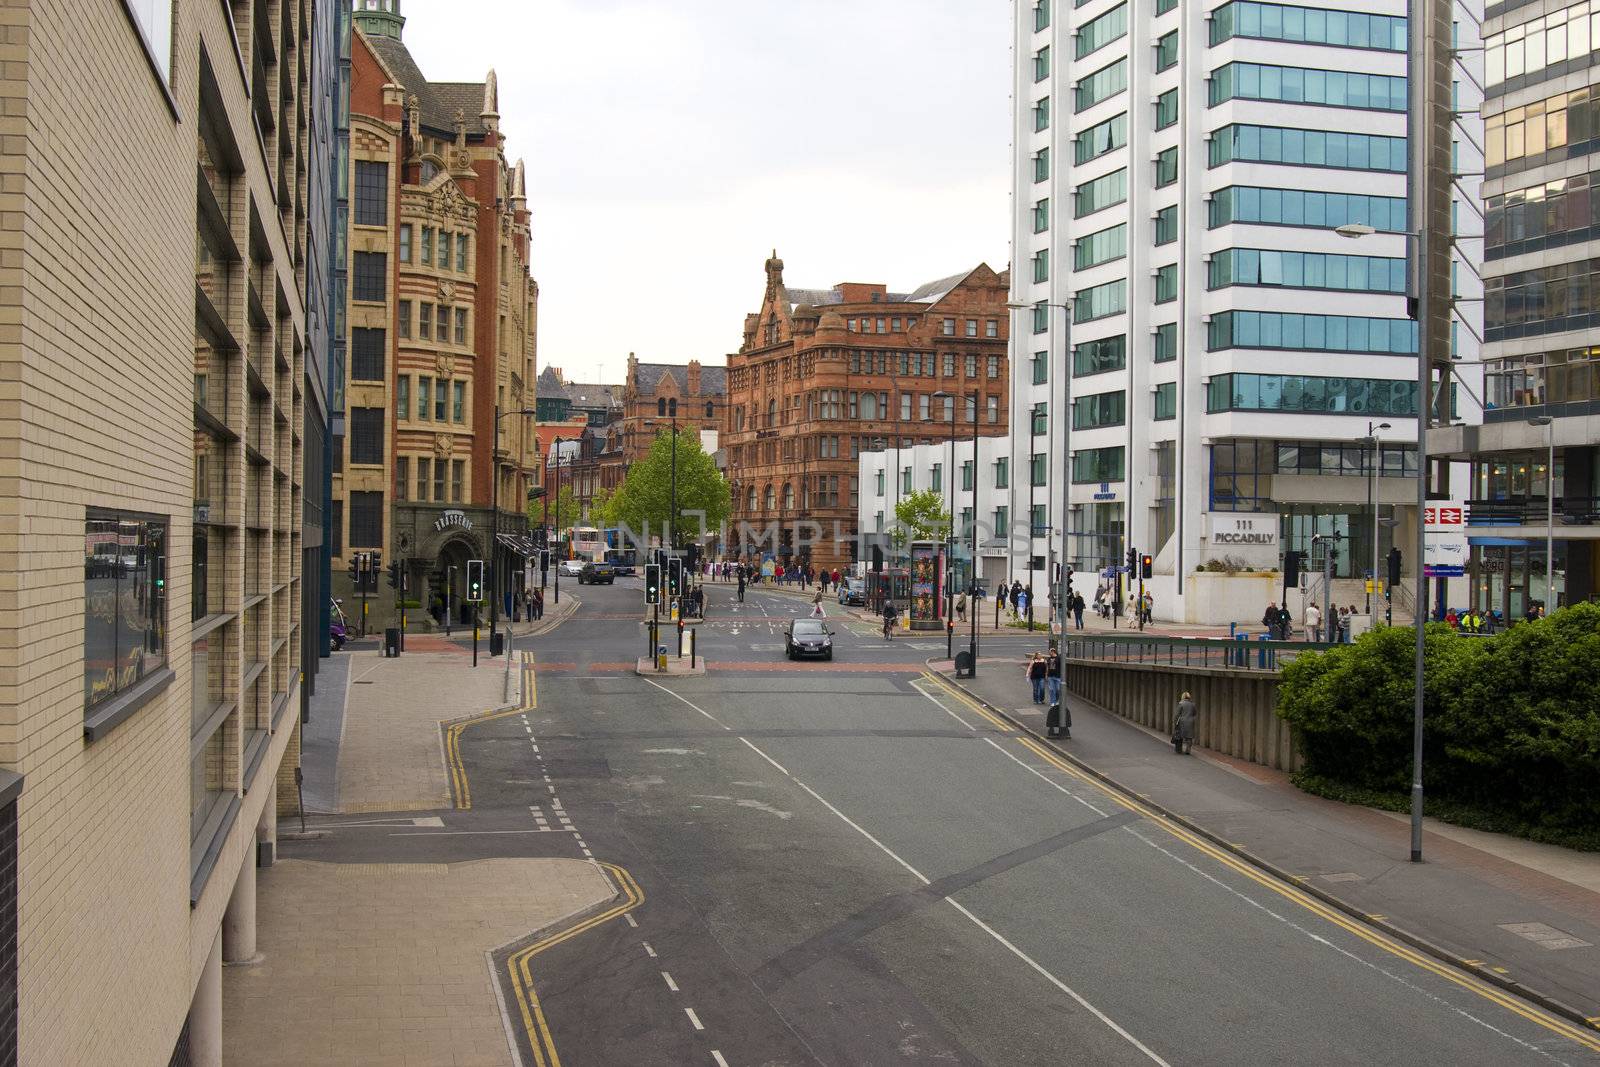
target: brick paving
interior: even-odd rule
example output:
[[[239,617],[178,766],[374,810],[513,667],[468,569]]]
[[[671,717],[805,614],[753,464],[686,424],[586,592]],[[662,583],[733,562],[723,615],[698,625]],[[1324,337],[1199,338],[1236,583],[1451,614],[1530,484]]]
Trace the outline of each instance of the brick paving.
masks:
[[[503,1067],[513,1062],[485,953],[613,896],[612,886],[597,866],[583,859],[491,859],[447,864],[325,863],[286,859],[258,875],[259,965],[227,968],[224,985],[224,1062],[237,1067]]]

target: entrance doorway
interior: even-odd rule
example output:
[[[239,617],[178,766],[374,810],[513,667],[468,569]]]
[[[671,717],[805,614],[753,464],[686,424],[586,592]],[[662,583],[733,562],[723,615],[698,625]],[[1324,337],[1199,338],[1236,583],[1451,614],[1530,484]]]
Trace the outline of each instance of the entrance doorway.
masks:
[[[427,598],[424,602],[430,615],[442,629],[448,617],[452,626],[470,626],[473,619],[473,605],[462,600],[466,585],[467,562],[475,557],[476,546],[464,538],[452,538],[441,547],[433,569],[428,576]]]

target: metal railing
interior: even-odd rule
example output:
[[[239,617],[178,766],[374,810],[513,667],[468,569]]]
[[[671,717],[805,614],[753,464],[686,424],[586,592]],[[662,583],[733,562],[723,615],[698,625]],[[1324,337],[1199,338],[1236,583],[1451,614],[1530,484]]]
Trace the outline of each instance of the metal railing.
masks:
[[[1325,642],[1267,640],[1260,634],[1242,633],[1233,638],[1166,637],[1151,635],[1097,635],[1067,638],[1064,651],[1068,659],[1173,666],[1203,667],[1275,672],[1302,652],[1323,650],[1333,646]]]
[[[1532,495],[1490,500],[1467,500],[1468,526],[1545,526],[1548,516],[1548,503],[1545,497]],[[1600,498],[1560,495],[1555,502],[1555,518],[1558,525],[1590,525],[1600,522]]]

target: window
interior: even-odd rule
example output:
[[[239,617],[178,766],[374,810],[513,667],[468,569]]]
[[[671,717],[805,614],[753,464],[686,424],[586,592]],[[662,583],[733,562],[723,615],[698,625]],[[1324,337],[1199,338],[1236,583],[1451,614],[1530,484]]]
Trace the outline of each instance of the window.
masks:
[[[1048,433],[1048,411],[1046,402],[1038,402],[1032,405],[1030,412],[1030,434],[1035,437],[1043,436]]]
[[[1600,138],[1596,125],[1600,120],[1600,91],[1589,86],[1508,109],[1485,120],[1485,162],[1491,179],[1505,172],[1498,168],[1511,164],[1518,170],[1575,157],[1594,151]],[[1459,173],[1459,143],[1453,140],[1451,148],[1451,170]]]
[[[450,231],[441,231],[439,235],[438,255],[437,262],[440,269],[446,269],[450,266],[453,235]]]
[[[356,225],[377,226],[387,226],[388,163],[357,160],[355,164],[354,201],[354,221]]]
[[[1034,79],[1036,83],[1044,80],[1050,76],[1050,46],[1046,45],[1033,54],[1033,69]]]
[[[884,496],[886,491],[885,486],[885,471],[880,469],[875,474],[875,489],[876,495],[880,497]]]
[[[998,489],[1009,488],[1009,457],[1002,457],[996,459],[994,463],[994,487]]]
[[[1049,96],[1037,100],[1033,107],[1034,124],[1036,132],[1046,130],[1049,126]]]
[[[1176,205],[1161,208],[1157,214],[1154,227],[1154,243],[1158,246],[1174,242],[1177,236],[1177,222]]]
[[[998,424],[999,420],[999,397],[996,395],[989,395],[986,399],[986,423],[993,425]]]
[[[436,339],[440,342],[447,342],[449,338],[450,325],[449,312],[449,307],[441,304],[437,306],[435,322],[436,326]]]
[[[997,355],[991,355],[987,357],[987,378],[994,379],[999,378],[1000,372],[1001,357]]]
[[[433,259],[434,239],[435,231],[433,227],[423,226],[421,232],[422,236],[421,259],[421,265],[432,265]]]
[[[1208,267],[1208,289],[1216,289],[1235,285],[1270,286],[1364,292],[1405,293],[1406,261],[1402,258],[1233,248],[1213,253]]]
[[[945,353],[943,356],[943,365],[942,372],[945,377],[954,377],[956,374],[956,354],[952,353]]]
[[[998,320],[985,320],[985,338],[998,339]]]
[[[1411,319],[1241,311],[1227,311],[1214,314],[1207,330],[1208,351],[1235,348],[1256,348],[1313,351],[1413,355],[1417,352],[1416,323]]]
[[[1155,188],[1161,188],[1177,182],[1178,170],[1178,147],[1173,146],[1158,153],[1156,160]]]
[[[1074,161],[1078,164],[1083,164],[1124,146],[1127,142],[1127,113],[1124,112],[1085,129],[1074,138]]]
[[[714,402],[707,401],[704,406],[704,417],[709,420],[714,418]]]
[[[875,319],[876,332],[881,334],[886,332],[886,320],[882,316]]]
[[[363,549],[382,548],[384,493],[353,491],[349,495],[349,547]]]
[[[464,474],[465,460],[451,460],[451,502],[456,503],[462,503],[464,495]]]
[[[441,422],[446,421],[447,395],[447,379],[436,379],[434,386],[434,419]]]
[[[431,340],[433,331],[433,304],[425,301],[419,304],[418,337],[423,340]]]
[[[1075,59],[1081,59],[1127,34],[1128,8],[1124,2],[1079,27],[1074,43]]]
[[[1075,90],[1075,112],[1081,112],[1126,90],[1127,84],[1127,61],[1124,57],[1088,75],[1077,83]]]
[[[1123,312],[1126,308],[1126,279],[1118,279],[1104,284],[1080,291],[1072,307],[1073,323],[1083,323]]]
[[[385,377],[385,330],[379,329],[352,327],[351,332],[350,348],[351,358],[351,378],[355,381],[383,381]]]
[[[380,408],[366,408],[356,407],[350,409],[350,463],[355,464],[380,465],[384,462],[384,410]]]
[[[1406,138],[1343,132],[1232,124],[1215,130],[1208,146],[1208,166],[1214,167],[1235,161],[1261,162],[1400,173],[1406,170]]]
[[[973,491],[974,486],[974,468],[973,461],[969,460],[964,460],[961,465],[961,490],[967,492]]]
[[[467,345],[467,308],[457,307],[454,310],[454,340],[457,345]]]
[[[996,536],[1005,536],[1009,541],[1009,508],[1004,506],[993,509],[993,526]]]
[[[1247,99],[1362,109],[1403,112],[1406,108],[1406,79],[1402,77],[1340,71],[1233,62],[1213,70],[1208,81],[1208,105],[1215,106],[1230,99]]]
[[[1159,130],[1167,128],[1175,124],[1178,118],[1178,91],[1174,88],[1159,95],[1156,100],[1155,109],[1155,128]]]
[[[1044,198],[1036,202],[1033,209],[1033,224],[1035,233],[1043,232],[1049,228],[1049,198]]]
[[[1153,362],[1158,363],[1170,362],[1176,360],[1177,354],[1176,323],[1166,323],[1157,327],[1154,335],[1153,352]]]
[[[1107,483],[1122,481],[1124,469],[1124,448],[1120,446],[1081,450],[1072,453],[1072,483],[1077,484]]]
[[[967,319],[965,322],[965,336],[971,338],[976,338],[978,335],[978,321],[974,319]]]
[[[431,396],[432,378],[424,376],[418,378],[418,395],[417,416],[418,420],[429,420],[431,411]]]
[[[352,299],[360,301],[382,301],[386,299],[387,257],[385,253],[363,252],[355,252],[352,276]]]
[[[1072,424],[1074,429],[1087,429],[1123,425],[1125,421],[1126,394],[1120,390],[1078,397],[1073,403]]]
[[[918,394],[918,407],[919,417],[921,421],[930,421],[931,417],[931,411],[930,396],[927,394]]]
[[[1073,375],[1077,377],[1119,370],[1126,366],[1126,338],[1123,334],[1073,345]]]
[[[1510,81],[1509,89],[1517,89],[1540,78],[1540,72],[1553,68],[1555,73],[1587,66],[1587,58],[1600,47],[1600,11],[1591,4],[1577,3],[1519,23],[1487,37],[1485,53],[1487,87]]]
[[[941,331],[944,336],[955,336],[956,331],[955,320],[952,318],[945,318],[942,323],[942,327]]]
[[[1041,487],[1047,485],[1047,471],[1048,457],[1046,453],[1033,453],[1030,458],[1030,487]]]
[[[1207,387],[1207,411],[1293,411],[1322,414],[1383,415],[1415,416],[1417,391],[1415,381],[1286,375],[1228,373],[1212,376]]]
[[[1030,505],[1030,531],[1033,536],[1038,537],[1046,536],[1049,532],[1047,505],[1041,503]],[[1041,557],[1032,557],[1030,564],[1030,570],[1043,570],[1043,563]]]
[[[1037,301],[1032,308],[1032,332],[1036,334],[1045,333],[1049,326],[1049,310],[1048,303],[1044,301]]]
[[[1032,376],[1030,381],[1035,385],[1048,384],[1048,352],[1035,352],[1031,361]]]
[[[455,260],[455,270],[464,274],[467,270],[469,236],[465,234],[459,234],[456,239]]]
[[[1497,340],[1591,327],[1600,306],[1600,259],[1589,259],[1526,270],[1487,279],[1485,287],[1485,321],[1490,323],[1485,332],[1485,340]]]
[[[1397,197],[1244,186],[1230,186],[1216,191],[1207,206],[1207,226],[1213,228],[1233,222],[1331,229],[1349,223],[1370,224],[1375,230],[1400,233],[1408,228],[1406,198]]]
[[[399,256],[400,262],[408,264],[412,262],[412,247],[413,225],[408,223],[399,226]]]
[[[938,463],[933,463],[931,469],[930,489],[936,493],[942,492],[942,464]]]
[[[84,703],[86,711],[125,691],[166,665],[166,631],[167,520],[90,508],[85,522]]]
[[[1159,38],[1156,44],[1156,71],[1161,72],[1175,66],[1178,60],[1178,34],[1175,29]]]
[[[1115,226],[1086,235],[1075,242],[1073,250],[1075,270],[1082,270],[1125,257],[1127,253],[1127,244],[1126,240],[1127,226],[1119,223]]]
[[[464,412],[465,382],[457,380],[452,382],[452,421],[459,423],[464,423]]]
[[[1590,171],[1512,191],[1485,199],[1485,257],[1490,260],[1600,238],[1600,197],[1592,192],[1600,182],[1600,172]]]
[[[435,460],[434,467],[433,498],[435,502],[444,502],[446,498],[446,480],[448,468],[444,459]]]
[[[169,87],[172,80],[172,5],[158,0],[129,0],[123,6],[136,24],[148,57],[162,79]]]
[[[1074,217],[1081,218],[1111,206],[1125,202],[1127,198],[1127,168],[1122,168],[1077,186],[1074,191]]]
[[[1154,421],[1163,421],[1176,419],[1176,382],[1168,382],[1157,385],[1154,397]]]
[[[1044,147],[1034,154],[1033,158],[1034,170],[1034,183],[1046,182],[1050,176],[1050,161],[1049,157],[1050,151],[1048,147]]]
[[[1403,52],[1407,49],[1406,20],[1400,17],[1257,2],[1253,0],[1236,0],[1214,9],[1210,26],[1210,44],[1215,45],[1234,37]]]
[[[432,461],[428,458],[418,457],[417,462],[417,481],[416,500],[426,502],[429,498],[429,493],[431,482]]]
[[[397,302],[397,316],[398,334],[401,339],[410,339],[412,335],[412,305],[410,300],[402,300]]]
[[[394,478],[395,498],[397,502],[406,502],[409,498],[410,464],[409,457],[399,456],[394,459]]]
[[[1177,0],[1156,0],[1156,13],[1158,16],[1174,10],[1177,5]]]
[[[1176,265],[1166,265],[1158,268],[1155,279],[1155,302],[1159,304],[1175,300],[1177,295],[1177,270]]]
[[[408,420],[410,416],[410,384],[411,380],[409,375],[401,375],[396,382],[396,421]]]
[[[1051,0],[1036,0],[1033,10],[1033,23],[1035,32],[1039,32],[1049,27],[1050,23],[1050,6]]]
[[[1035,252],[1032,258],[1033,276],[1033,281],[1038,284],[1047,281],[1049,277],[1048,249],[1042,249]],[[973,323],[974,332],[975,336],[975,323]]]

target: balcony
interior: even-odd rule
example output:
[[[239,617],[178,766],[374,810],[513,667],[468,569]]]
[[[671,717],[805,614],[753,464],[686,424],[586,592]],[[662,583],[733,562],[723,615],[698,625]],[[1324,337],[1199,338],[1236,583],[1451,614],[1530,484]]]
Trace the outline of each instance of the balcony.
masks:
[[[1467,526],[1472,527],[1507,527],[1511,526],[1544,527],[1549,516],[1548,499],[1542,496],[1521,496],[1496,499],[1473,499],[1467,501]],[[1562,495],[1557,498],[1554,513],[1555,525],[1559,527],[1600,525],[1600,497],[1581,497]]]

